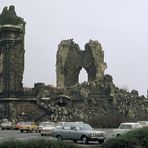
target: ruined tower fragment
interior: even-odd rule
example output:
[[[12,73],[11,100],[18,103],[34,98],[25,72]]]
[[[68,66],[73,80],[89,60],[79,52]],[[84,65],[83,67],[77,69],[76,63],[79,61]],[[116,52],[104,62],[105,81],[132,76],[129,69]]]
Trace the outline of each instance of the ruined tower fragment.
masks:
[[[57,78],[57,87],[63,88],[64,87],[68,87],[76,84],[78,81],[80,71],[83,67],[85,69],[88,75],[88,82],[97,81],[103,80],[104,76],[104,72],[106,68],[106,63],[104,63],[104,53],[102,50],[102,48],[99,42],[97,41],[90,40],[85,46],[85,50],[80,50],[79,46],[71,39],[69,40],[64,40],[59,44],[57,54],[56,68]]]
[[[22,87],[23,87],[22,83],[24,67],[24,51],[25,53],[24,46],[24,41],[25,27],[25,23],[23,19],[17,16],[15,10],[14,6],[10,6],[9,8],[5,7],[0,15],[0,94],[4,97],[15,97],[19,96],[22,91]]]
[[[80,71],[82,67],[83,58],[82,57],[80,49],[78,45],[79,44],[74,43],[72,39],[68,40],[62,40],[58,47],[57,56],[56,66],[57,82],[57,87],[61,87],[62,88],[66,86],[71,86],[78,82],[78,76]]]
[[[83,66],[86,70],[88,74],[88,81],[95,81],[93,80],[98,81],[103,80],[104,76],[105,69],[107,68],[107,64],[104,61],[104,51],[102,49],[101,44],[97,41],[90,40],[89,42],[85,44],[85,49],[83,62]]]

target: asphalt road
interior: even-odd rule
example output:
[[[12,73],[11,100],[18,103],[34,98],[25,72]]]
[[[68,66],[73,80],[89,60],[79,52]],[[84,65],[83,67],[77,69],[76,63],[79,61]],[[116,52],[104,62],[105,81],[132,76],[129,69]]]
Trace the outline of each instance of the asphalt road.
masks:
[[[49,136],[41,136],[40,133],[22,133],[18,130],[1,130],[0,128],[0,142],[12,140],[19,140],[23,141],[23,140],[27,141],[25,140],[40,139],[45,139],[56,140],[56,139]],[[81,147],[96,148],[96,147],[99,148],[101,145],[97,142],[90,142],[89,144],[85,145],[80,142],[78,142],[75,144]],[[107,132],[107,136],[108,138],[112,137],[112,129],[99,129],[97,130],[102,130]],[[71,141],[66,141],[69,142],[73,142]]]

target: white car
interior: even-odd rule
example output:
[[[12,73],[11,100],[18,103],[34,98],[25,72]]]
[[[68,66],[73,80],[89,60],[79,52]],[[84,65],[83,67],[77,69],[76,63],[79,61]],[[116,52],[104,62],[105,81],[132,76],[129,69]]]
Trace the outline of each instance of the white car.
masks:
[[[148,127],[148,121],[140,121],[136,122],[139,123],[143,126],[141,127]]]
[[[50,136],[53,129],[55,129],[56,125],[55,122],[46,122],[48,123],[44,124],[42,128],[40,134],[41,132],[41,136],[45,136],[49,135]]]
[[[125,122],[127,123],[121,123],[118,129],[113,129],[113,136],[116,137],[117,137],[129,131],[137,129],[142,128],[142,125],[139,123]]]
[[[42,128],[45,126],[47,126],[45,125],[51,122],[47,121],[45,122],[41,122],[38,127],[38,128],[39,133],[41,133]]]
[[[15,129],[15,126],[13,122],[8,122],[10,121],[2,123],[1,124],[1,130],[8,129],[6,130]]]

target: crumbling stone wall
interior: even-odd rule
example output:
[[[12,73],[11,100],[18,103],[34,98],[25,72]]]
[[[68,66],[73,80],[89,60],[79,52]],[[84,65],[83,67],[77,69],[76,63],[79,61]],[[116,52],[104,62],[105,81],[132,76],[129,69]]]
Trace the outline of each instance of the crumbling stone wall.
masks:
[[[106,68],[106,63],[104,63],[104,54],[102,50],[102,48],[99,42],[90,40],[85,46],[85,50],[80,50],[79,46],[71,39],[69,40],[64,40],[59,44],[57,54],[56,68],[57,76],[57,87],[67,87],[77,84],[75,83],[79,83],[78,80],[79,74],[81,69],[84,68],[86,71],[88,75],[88,82],[95,81],[95,80],[98,81],[102,80],[104,76],[104,72]]]

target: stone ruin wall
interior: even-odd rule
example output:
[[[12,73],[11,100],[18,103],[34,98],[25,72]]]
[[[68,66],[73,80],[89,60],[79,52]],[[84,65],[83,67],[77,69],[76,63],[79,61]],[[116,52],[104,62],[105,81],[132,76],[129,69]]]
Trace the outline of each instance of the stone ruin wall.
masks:
[[[102,50],[102,48],[98,41],[94,41],[90,40],[85,46],[85,50],[81,50],[78,44],[74,43],[75,42],[72,39],[68,40],[64,40],[59,44],[57,54],[56,68],[57,76],[57,87],[62,87],[60,88],[67,87],[80,83],[78,81],[79,74],[81,69],[84,68],[86,71],[88,75],[88,82],[94,81],[98,81],[102,80],[104,76],[104,72],[106,68],[106,63],[104,63],[104,54]]]
[[[79,46],[71,39],[69,40],[64,40],[59,44],[57,54],[57,61],[56,65],[57,75],[57,88],[52,87],[44,86],[39,90],[38,101],[42,104],[53,111],[52,117],[51,119],[55,121],[65,121],[81,120],[104,126],[111,122],[108,120],[113,120],[113,126],[117,126],[121,121],[129,121],[148,120],[148,100],[143,96],[139,96],[138,91],[134,90],[130,92],[126,90],[116,87],[113,82],[112,76],[106,74],[105,76],[104,72],[107,67],[104,61],[104,53],[102,49],[101,44],[97,41],[90,40],[85,46],[85,50],[80,50]],[[88,76],[88,82],[84,82],[81,84],[79,84],[78,79],[79,74],[82,67],[86,69]],[[46,97],[51,99],[44,101],[46,100],[41,99]]]

